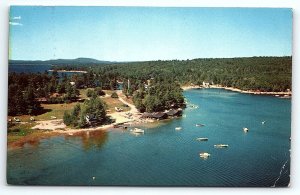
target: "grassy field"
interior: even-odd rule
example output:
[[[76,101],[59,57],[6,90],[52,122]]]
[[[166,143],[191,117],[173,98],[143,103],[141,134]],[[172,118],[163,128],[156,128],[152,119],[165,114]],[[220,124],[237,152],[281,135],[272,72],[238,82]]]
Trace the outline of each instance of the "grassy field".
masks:
[[[120,97],[127,102],[134,105],[133,100],[132,102],[132,97],[127,98],[123,93],[119,95],[121,96]]]
[[[83,99],[87,99],[88,97],[86,95],[88,89],[94,90],[92,89],[94,88],[87,88],[85,89],[79,89],[79,94],[80,92],[79,98]]]
[[[73,108],[78,102],[71,102],[73,103],[52,104],[40,104],[43,109],[43,113],[36,116],[33,116],[35,120],[39,121],[42,120],[51,120],[52,118],[51,117],[53,116],[57,118],[55,119],[63,119],[64,112],[67,111],[71,111]],[[124,106],[124,104],[116,98],[111,98],[110,96],[113,92],[113,90],[105,90],[105,93],[109,95],[109,96],[104,97],[100,98],[107,104],[108,108],[108,113],[112,113],[116,112],[114,107],[118,107],[121,108],[125,111],[129,111],[131,109],[128,107]],[[18,118],[23,122],[31,122],[30,119],[31,115],[22,115],[20,116],[16,116]],[[89,89],[81,89],[80,92],[80,96],[78,96],[82,99],[87,99],[86,92]],[[121,95],[122,98],[130,103],[132,103],[131,99],[127,99],[124,95]],[[13,120],[14,116],[10,116],[7,118]]]
[[[92,88],[88,88],[84,89],[80,89],[79,91],[80,93],[79,98],[83,99],[87,99],[88,97],[86,95],[88,89],[95,90]],[[110,96],[114,91],[112,90],[103,90],[105,93],[106,94]]]
[[[129,111],[130,109],[131,108],[127,107],[118,99],[116,98],[106,97],[102,99],[107,105],[108,107],[107,113],[112,113],[116,112],[115,109],[115,107],[118,107],[123,109],[123,111]]]
[[[72,108],[78,103],[76,102],[72,102],[74,103],[70,103],[66,104],[67,103],[61,104],[41,104],[41,108],[42,106],[44,110],[42,114],[35,116],[33,116],[35,120],[51,120],[51,116],[53,116],[57,118],[58,119],[62,119],[65,111],[72,110]],[[31,116],[29,115],[23,115],[19,116],[15,116],[21,120],[21,122],[31,122],[30,119]],[[7,118],[12,119],[14,118],[14,116],[10,116]]]
[[[27,135],[29,135],[35,132],[35,130],[30,129],[37,124],[34,122],[32,122],[30,123],[23,124],[19,123],[12,123],[8,124],[8,143],[10,143],[16,141],[21,138]]]

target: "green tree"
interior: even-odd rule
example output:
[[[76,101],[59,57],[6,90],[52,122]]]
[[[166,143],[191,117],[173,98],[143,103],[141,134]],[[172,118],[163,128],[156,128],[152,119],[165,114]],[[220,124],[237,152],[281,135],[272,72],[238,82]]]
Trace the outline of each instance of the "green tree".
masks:
[[[102,89],[101,87],[97,87],[93,90],[97,93],[96,94],[100,96],[104,96],[105,94],[105,93]]]
[[[84,111],[83,113],[90,116],[93,116],[97,123],[103,124],[107,119],[106,114],[106,107],[104,102],[99,98],[91,98],[90,100],[86,100],[84,103]]]
[[[70,112],[65,111],[64,113],[63,120],[64,124],[68,126],[72,124],[73,122],[73,120],[70,114],[68,113]]]
[[[86,93],[87,98],[88,97],[91,97],[95,94],[93,90],[89,89],[88,89]]]
[[[111,95],[112,98],[118,98],[118,94],[115,92],[114,91]]]

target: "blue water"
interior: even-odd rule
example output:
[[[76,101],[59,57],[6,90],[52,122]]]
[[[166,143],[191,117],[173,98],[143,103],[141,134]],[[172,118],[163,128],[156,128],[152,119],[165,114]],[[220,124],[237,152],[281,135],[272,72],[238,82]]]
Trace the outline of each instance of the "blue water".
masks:
[[[53,73],[47,70],[50,70],[54,68],[50,65],[41,64],[39,65],[32,65],[14,64],[10,64],[8,69],[9,73],[15,72],[16,73],[43,73],[47,72],[51,75]],[[67,75],[65,76],[70,77],[75,74],[83,74],[79,72],[58,72],[58,76],[61,78],[63,78],[63,75]]]
[[[145,135],[136,136],[127,131],[113,130],[106,132],[83,133],[75,136],[60,136],[42,140],[37,144],[27,144],[22,148],[8,151],[7,172],[7,179],[9,184],[32,185],[107,185],[164,186],[287,186],[289,182],[290,161],[291,107],[291,100],[265,96],[250,95],[227,91],[220,89],[185,90],[184,94],[188,102],[188,106],[185,110],[182,118],[167,121],[156,127],[144,127]],[[199,152],[208,152],[212,155],[206,160],[199,157]],[[214,144],[229,144],[228,148],[219,149],[214,148]],[[210,140],[206,142],[196,141],[196,137],[206,137]],[[196,127],[195,123],[203,123],[205,127]],[[250,131],[244,134],[243,127],[247,127]],[[174,129],[179,126],[183,128],[179,132]],[[263,126],[261,121],[267,121]]]
[[[51,69],[51,65],[23,65],[9,64],[8,69],[9,72],[22,73],[22,72],[25,73],[44,73],[44,72],[49,70]]]

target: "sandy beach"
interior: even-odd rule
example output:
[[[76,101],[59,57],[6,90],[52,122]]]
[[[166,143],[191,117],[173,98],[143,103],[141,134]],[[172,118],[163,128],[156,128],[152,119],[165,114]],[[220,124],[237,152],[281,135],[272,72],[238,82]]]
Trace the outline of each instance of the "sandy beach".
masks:
[[[56,73],[57,72],[63,72],[76,73],[87,73],[87,71],[71,70],[56,70]],[[51,72],[55,71],[55,70],[50,69],[50,70],[47,71]]]
[[[195,89],[199,89],[203,87],[199,85],[186,85],[181,87],[183,90]]]

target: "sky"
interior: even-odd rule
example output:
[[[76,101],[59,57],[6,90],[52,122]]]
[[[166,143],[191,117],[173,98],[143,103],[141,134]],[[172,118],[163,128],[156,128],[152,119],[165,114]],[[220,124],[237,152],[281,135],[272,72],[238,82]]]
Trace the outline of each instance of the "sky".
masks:
[[[9,29],[9,59],[18,60],[45,60],[62,58],[67,59],[72,59],[80,57],[94,58],[99,60],[118,61],[170,60],[175,59],[181,60],[199,58],[218,58],[262,56],[292,56],[292,10],[287,8],[182,8],[146,7],[49,7],[27,6],[12,6],[10,10]]]

